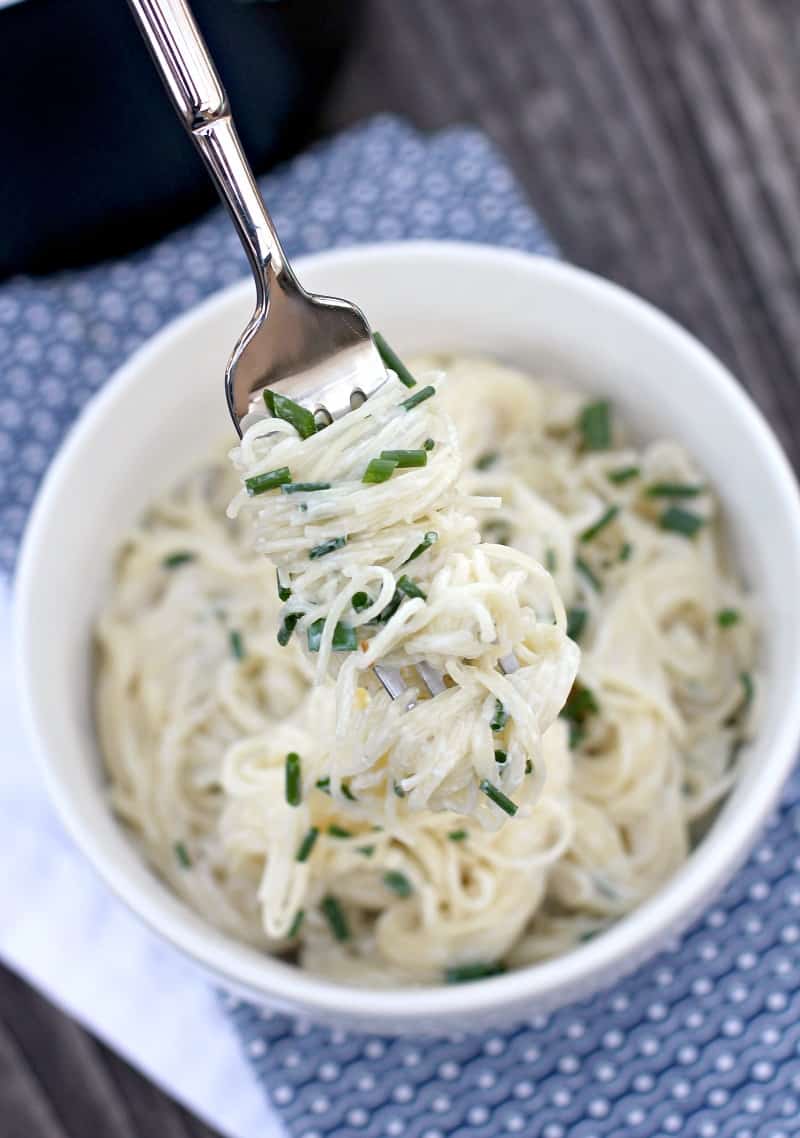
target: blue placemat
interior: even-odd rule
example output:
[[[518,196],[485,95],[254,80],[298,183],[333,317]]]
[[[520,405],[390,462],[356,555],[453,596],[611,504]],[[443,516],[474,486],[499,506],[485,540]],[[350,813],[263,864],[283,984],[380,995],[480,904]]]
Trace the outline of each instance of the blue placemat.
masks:
[[[252,1063],[294,1138],[497,1138],[507,1133],[542,1138],[698,1136],[702,1138],[775,1138],[800,1132],[800,778],[793,779],[780,811],[748,864],[705,918],[657,959],[611,991],[515,1029],[470,1038],[397,1040],[336,1032],[231,1001],[230,1010]],[[235,236],[219,211],[134,258],[43,281],[17,280],[0,289],[0,567],[9,572],[35,488],[61,436],[84,402],[118,364],[167,320],[244,273],[244,262]],[[556,252],[501,161],[480,133],[458,129],[425,139],[393,119],[382,118],[314,150],[263,181],[265,192],[290,254],[361,241],[417,237],[474,239],[549,253]],[[44,394],[46,406],[30,430],[19,409]]]

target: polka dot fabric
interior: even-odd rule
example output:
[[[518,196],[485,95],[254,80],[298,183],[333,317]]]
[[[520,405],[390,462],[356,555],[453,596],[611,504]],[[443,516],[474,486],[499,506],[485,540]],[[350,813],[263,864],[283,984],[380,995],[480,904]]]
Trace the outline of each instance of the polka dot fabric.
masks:
[[[706,916],[657,958],[610,991],[507,1031],[445,1039],[365,1037],[323,1028],[227,1000],[247,1051],[293,1138],[489,1138],[518,1134],[531,1138],[669,1138],[672,1134],[706,1138],[784,1138],[800,1134],[800,780],[795,774],[781,807],[749,862]]]
[[[800,1134],[800,782],[796,776],[761,844],[714,909],[658,958],[609,992],[504,1032],[442,1040],[368,1037],[325,1029],[228,1000],[247,1054],[293,1138],[484,1138],[518,1134],[531,1138],[670,1138],[779,1138]],[[126,357],[168,320],[244,273],[243,255],[228,222],[217,212],[129,260],[41,281],[14,280],[0,290],[0,568],[11,573],[19,538],[38,482],[60,438],[88,398]],[[264,180],[264,190],[290,254],[365,241],[420,237],[477,240],[554,254],[555,250],[517,190],[509,172],[480,134],[459,128],[425,139],[393,119],[381,118],[313,150]],[[34,401],[45,404],[31,425],[25,422],[22,409]]]
[[[15,279],[0,288],[0,572],[11,574],[25,521],[39,482],[63,434],[88,399],[134,350],[166,323],[214,291],[246,275],[247,267],[239,241],[220,209],[202,221],[176,233],[135,257],[45,279]],[[311,150],[263,180],[261,187],[290,256],[361,242],[419,238],[475,240],[548,253],[556,252],[543,229],[523,200],[509,172],[480,132],[458,128],[427,138],[394,119],[381,117]]]

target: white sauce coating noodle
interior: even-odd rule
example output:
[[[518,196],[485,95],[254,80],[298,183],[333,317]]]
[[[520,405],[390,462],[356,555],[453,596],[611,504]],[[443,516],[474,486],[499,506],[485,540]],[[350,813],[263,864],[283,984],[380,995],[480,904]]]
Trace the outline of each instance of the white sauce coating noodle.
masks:
[[[212,923],[268,951],[296,950],[301,966],[338,980],[377,985],[437,982],[448,970],[519,965],[567,951],[637,905],[674,872],[736,775],[736,752],[757,714],[756,633],[751,607],[726,559],[714,497],[689,457],[676,443],[628,444],[615,417],[610,449],[588,450],[578,424],[587,398],[482,360],[455,359],[411,365],[421,375],[435,362],[448,372],[447,384],[419,410],[442,402],[457,424],[464,469],[443,512],[457,536],[473,532],[464,520],[478,497],[502,497],[502,507],[478,514],[484,538],[499,550],[486,572],[516,574],[511,550],[551,566],[561,596],[582,649],[578,683],[562,716],[534,743],[537,774],[522,778],[512,795],[520,810],[497,829],[464,813],[412,809],[411,796],[381,795],[386,817],[376,831],[369,771],[331,766],[338,700],[334,679],[312,685],[324,654],[308,655],[299,626],[285,649],[274,638],[280,615],[274,568],[253,546],[250,521],[223,518],[236,483],[224,462],[211,463],[155,505],[120,550],[112,593],[98,622],[97,717],[114,807],[168,883]],[[543,575],[520,570],[519,603],[531,602],[540,628],[560,614]],[[302,803],[291,807],[285,795],[287,752],[302,758]],[[403,714],[402,724],[367,722],[363,731],[399,732],[443,697]],[[430,583],[439,564],[428,553],[413,563],[415,581]],[[351,582],[378,598],[382,577],[378,574]],[[681,531],[687,516],[704,521],[691,537]],[[418,472],[409,470],[367,490],[377,491]],[[677,529],[663,528],[665,512],[678,508]],[[317,836],[305,861],[296,856],[316,829]],[[335,612],[332,587],[318,610]],[[593,536],[586,537],[610,508],[613,514]],[[475,805],[454,795],[461,811]],[[443,793],[445,778],[426,794]],[[369,706],[377,703],[368,677]],[[356,801],[341,792],[342,777]],[[443,696],[462,698],[457,686]]]

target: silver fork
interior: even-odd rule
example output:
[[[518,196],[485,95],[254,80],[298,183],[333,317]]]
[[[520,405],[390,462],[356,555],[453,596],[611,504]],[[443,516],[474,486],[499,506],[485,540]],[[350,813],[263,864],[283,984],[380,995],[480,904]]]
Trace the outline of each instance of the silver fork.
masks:
[[[274,387],[311,410],[319,426],[332,421],[375,392],[386,379],[386,368],[374,344],[370,327],[360,309],[345,300],[311,294],[302,288],[290,266],[238,138],[224,88],[186,0],[128,0],[175,109],[201,155],[242,242],[255,279],[256,306],[231,355],[225,373],[226,398],[234,425],[240,436],[246,415],[265,409],[261,398],[266,387]],[[409,689],[399,669],[375,664],[373,672],[393,700]],[[415,667],[421,685],[432,698],[447,687],[440,672],[424,661]],[[519,667],[515,657],[507,656],[500,665],[506,674]]]

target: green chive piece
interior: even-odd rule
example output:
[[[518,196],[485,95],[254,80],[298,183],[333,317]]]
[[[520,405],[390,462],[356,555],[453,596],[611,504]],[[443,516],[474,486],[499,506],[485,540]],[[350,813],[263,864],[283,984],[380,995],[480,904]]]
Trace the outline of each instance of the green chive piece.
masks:
[[[319,789],[325,793],[330,794],[330,777],[327,776],[316,781],[315,786]]]
[[[235,659],[242,660],[245,655],[245,649],[242,634],[236,629],[230,631],[229,636],[231,652]]]
[[[695,497],[703,493],[705,488],[700,485],[684,484],[663,481],[652,484],[646,488],[645,493],[648,497],[676,498]]]
[[[602,929],[598,928],[596,929],[591,929],[585,930],[578,935],[578,942],[582,944],[587,943],[596,937]]]
[[[435,446],[435,441],[431,438],[427,438],[423,444],[426,451],[432,451]]]
[[[494,758],[496,763],[500,764],[504,764],[507,760],[507,751],[500,749],[494,749]]]
[[[750,673],[746,672],[742,672],[739,677],[743,687],[743,697],[742,702],[738,710],[738,714],[743,715],[749,708],[752,702],[754,695],[755,687],[753,679]]]
[[[405,400],[402,401],[400,405],[409,411],[436,394],[435,387],[428,385]]]
[[[266,388],[264,392],[265,403],[273,417],[282,419],[294,426],[301,438],[305,439],[316,433],[316,424],[312,412],[279,392]]]
[[[582,410],[578,420],[578,427],[582,436],[582,444],[584,449],[590,451],[608,450],[611,445],[610,403],[606,400],[601,400],[586,405]]]
[[[516,804],[497,787],[486,779],[482,779],[479,785],[482,792],[497,806],[510,816],[514,816],[517,812],[518,808]]]
[[[285,616],[277,634],[277,638],[280,645],[285,647],[288,643],[296,626],[303,614],[298,612],[290,613]]]
[[[581,742],[585,735],[585,722],[591,715],[599,713],[600,707],[592,690],[576,680],[559,715],[569,722],[569,745],[572,750]]]
[[[182,868],[187,869],[191,868],[192,862],[186,846],[184,842],[180,841],[174,843],[174,847],[173,847],[176,858]]]
[[[469,982],[502,974],[506,971],[505,966],[500,963],[490,963],[476,962],[474,963],[451,967],[445,970],[445,982],[451,984]]]
[[[677,533],[688,538],[693,538],[705,523],[704,519],[693,513],[678,506],[671,506],[663,512],[659,520],[660,527],[664,530]]]
[[[458,829],[449,832],[448,835],[449,840],[456,842],[460,842],[466,840],[468,837],[468,832],[464,829]]]
[[[718,610],[716,619],[719,627],[724,628],[730,627],[738,623],[741,618],[741,614],[738,610],[730,608]]]
[[[333,823],[328,826],[327,831],[328,835],[334,838],[341,839],[350,839],[353,835],[351,831],[336,824]]]
[[[607,526],[616,518],[619,513],[620,508],[616,504],[608,507],[597,521],[585,529],[579,536],[579,540],[584,543],[591,541]]]
[[[295,752],[291,752],[286,755],[285,766],[285,794],[287,803],[292,806],[300,806],[302,799],[301,768],[299,755]]]
[[[379,332],[374,332],[372,336],[373,341],[386,367],[395,372],[403,384],[409,388],[416,386],[416,381],[408,369]]]
[[[296,861],[302,863],[307,861],[313,849],[319,835],[319,831],[316,826],[312,826],[308,831],[302,841],[298,849],[296,856]]]
[[[555,572],[557,568],[557,556],[555,550],[548,548],[545,552],[545,567],[551,574]]]
[[[350,930],[344,913],[337,899],[329,894],[322,899],[320,906],[324,915],[335,938],[342,943],[350,938]]]
[[[406,875],[399,871],[389,870],[383,876],[383,884],[400,898],[408,898],[413,892],[413,887]]]
[[[380,457],[381,459],[395,462],[398,468],[404,468],[425,467],[427,464],[427,449],[421,449],[393,450],[382,450]]]
[[[369,484],[376,484],[385,482],[391,477],[398,465],[396,461],[392,459],[380,458],[374,458],[369,463],[362,477],[362,483]]]
[[[357,591],[351,598],[351,605],[355,612],[361,612],[368,608],[373,602],[365,591]]]
[[[291,476],[288,466],[279,468],[253,476],[245,480],[245,487],[249,496],[259,495],[291,482]]]
[[[533,771],[533,763],[531,759],[527,759],[525,766],[525,775],[530,775]]]
[[[580,606],[576,606],[567,610],[567,636],[571,639],[577,642],[585,627],[588,617],[588,610]]]
[[[356,851],[363,856],[368,857],[374,856],[375,849],[375,845],[366,845],[362,846],[356,847]]]
[[[194,553],[187,551],[177,551],[165,556],[162,560],[162,566],[167,569],[174,569],[193,561],[197,558]]]
[[[434,544],[438,541],[438,534],[435,530],[426,532],[422,541],[412,552],[403,564],[406,565],[413,561],[424,553]]]
[[[402,798],[406,797],[406,792],[400,783],[395,780],[393,782],[393,787],[394,793],[397,797]]]
[[[640,475],[640,467],[633,465],[606,472],[608,480],[615,484],[622,484]]]
[[[343,547],[347,542],[346,536],[343,536],[330,539],[312,548],[309,552],[309,559],[318,559]]]
[[[357,797],[352,792],[347,780],[343,780],[340,785],[343,796],[348,800],[352,802],[358,801]]]
[[[426,600],[427,596],[423,590],[417,585],[415,581],[406,575],[402,575],[397,582],[397,589],[409,597]]]
[[[284,602],[288,601],[292,594],[292,590],[287,586],[282,586],[280,578],[279,572],[276,568],[276,574],[277,590],[280,601]]]
[[[332,650],[336,652],[353,651],[357,648],[357,641],[356,630],[352,627],[341,622],[337,622],[334,631],[331,644]],[[320,618],[308,626],[307,633],[308,650],[315,653],[319,651],[326,618]]]
[[[475,462],[475,469],[482,471],[486,471],[496,464],[499,458],[498,452],[494,451],[482,454]]]
[[[602,582],[592,570],[586,561],[582,557],[578,556],[575,560],[575,566],[586,578],[593,588],[598,592],[602,592]]]
[[[287,939],[294,939],[298,934],[305,918],[305,911],[301,909],[297,911],[297,912],[287,934]]]
[[[633,551],[633,546],[629,541],[625,541],[620,548],[619,559],[622,562],[628,561],[631,556]]]
[[[331,489],[331,483],[327,482],[289,482],[281,485],[281,493],[286,494],[291,494],[305,492],[313,492]]]
[[[391,601],[374,619],[371,623],[384,624],[388,622],[400,606],[402,600],[402,596],[400,592],[396,590]]]
[[[501,731],[505,726],[508,720],[509,716],[502,702],[498,699],[496,699],[493,719],[491,720],[490,727],[493,732]]]

